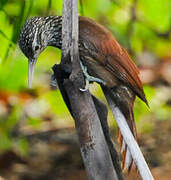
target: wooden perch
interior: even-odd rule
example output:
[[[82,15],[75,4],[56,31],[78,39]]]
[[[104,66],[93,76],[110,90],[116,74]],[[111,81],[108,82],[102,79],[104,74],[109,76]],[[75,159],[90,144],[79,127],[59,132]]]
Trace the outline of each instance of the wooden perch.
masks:
[[[115,148],[114,144],[111,139],[107,120],[107,116],[108,112],[105,104],[98,100],[95,96],[91,95],[100,121],[105,138],[106,141],[109,149],[112,160],[113,165],[115,169],[119,180],[124,180],[124,175],[123,177],[122,171],[120,165],[120,160],[117,152]],[[69,98],[63,84],[64,80],[64,79],[69,78],[70,71],[70,67],[69,67],[65,64],[66,65],[62,65],[58,64],[60,65],[54,65],[53,69],[54,71],[54,76],[56,79],[60,90],[66,105],[67,105],[68,109],[70,112],[72,116],[74,116],[73,115]],[[63,72],[66,70],[67,70],[67,72]]]
[[[105,139],[99,118],[91,95],[88,91],[83,93],[78,89],[84,86],[84,80],[82,72],[80,65],[78,47],[78,0],[63,0],[63,9],[62,32],[62,59],[61,64],[53,67],[54,72],[58,73],[54,76],[60,75],[64,77],[56,77],[59,84],[60,81],[61,86],[58,84],[64,99],[75,121],[77,132],[79,138],[80,146],[81,153],[87,174],[89,180],[102,180],[106,179],[111,180],[123,180],[123,178],[118,178],[117,174],[113,165],[111,155]],[[71,70],[70,67],[72,67],[71,75],[68,77],[68,69]]]
[[[110,133],[110,132],[107,120],[107,113],[108,113],[106,105],[97,99],[96,97],[92,96],[95,106],[96,110],[100,120],[102,128],[105,138],[106,141],[109,149],[113,164],[114,167],[117,174],[119,180],[124,180],[124,178],[120,164],[121,164],[119,156],[117,152],[114,144],[111,138]]]
[[[111,100],[110,92],[107,87],[101,86],[103,90],[104,94],[111,109],[116,121],[119,128],[121,132],[125,142],[127,145],[134,161],[137,166],[138,169],[142,179],[145,180],[153,180],[153,177],[150,171],[146,162],[140,149],[129,128],[125,118],[117,106],[114,104],[112,98]]]

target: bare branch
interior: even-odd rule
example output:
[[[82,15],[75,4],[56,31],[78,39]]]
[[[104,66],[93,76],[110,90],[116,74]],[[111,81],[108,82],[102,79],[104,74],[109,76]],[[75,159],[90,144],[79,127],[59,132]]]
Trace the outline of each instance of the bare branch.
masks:
[[[103,91],[110,107],[117,123],[120,129],[122,135],[128,147],[134,161],[137,166],[142,179],[145,180],[153,180],[153,177],[150,171],[146,162],[140,149],[131,132],[129,128],[125,118],[119,109],[114,103],[110,96],[110,92],[106,87],[102,86]]]
[[[99,118],[96,111],[90,92],[82,92],[78,89],[83,86],[84,78],[81,70],[79,61],[78,44],[78,0],[63,0],[63,13],[62,36],[62,59],[61,66],[62,67],[58,66],[59,70],[63,70],[65,75],[65,70],[66,70],[64,66],[69,65],[70,68],[72,63],[72,71],[69,79],[63,80],[61,82],[63,90],[63,94],[68,104],[67,104],[75,121],[78,136],[79,136],[80,145],[81,153],[87,173],[88,179],[93,180],[95,179],[102,180],[106,179],[111,180],[119,180],[113,167],[112,161],[109,150],[104,137]]]
[[[119,156],[115,148],[115,145],[112,140],[110,134],[110,132],[107,120],[107,115],[108,111],[107,108],[104,103],[103,103],[96,98],[97,97],[92,96],[96,109],[98,115],[100,120],[103,132],[110,152],[113,164],[113,165],[115,169],[119,180],[124,180],[124,176],[122,172],[122,170],[120,164],[121,164]]]
[[[69,56],[70,52],[70,47],[72,31],[72,18],[71,20],[72,12],[72,1],[70,0],[63,0],[63,7],[62,24],[62,60],[61,64],[66,64],[71,62],[66,62],[70,59],[66,56]]]

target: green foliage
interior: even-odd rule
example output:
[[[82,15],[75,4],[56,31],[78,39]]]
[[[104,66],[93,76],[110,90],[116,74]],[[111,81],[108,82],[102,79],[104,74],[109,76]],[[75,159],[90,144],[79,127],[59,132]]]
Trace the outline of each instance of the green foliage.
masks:
[[[17,59],[12,62],[13,61],[8,61],[2,64],[1,63],[0,70],[0,85],[1,89],[7,90],[11,90],[15,91],[20,89],[26,85],[24,81],[26,80],[27,76],[27,62],[21,59]]]
[[[22,137],[21,137],[19,138],[18,138],[15,144],[16,144],[16,148],[22,156],[27,155],[29,147],[28,148],[28,143],[27,139],[26,139]]]

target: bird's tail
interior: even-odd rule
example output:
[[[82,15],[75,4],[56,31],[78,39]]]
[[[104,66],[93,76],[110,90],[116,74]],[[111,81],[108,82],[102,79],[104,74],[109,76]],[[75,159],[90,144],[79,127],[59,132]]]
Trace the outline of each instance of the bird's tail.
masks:
[[[136,127],[134,120],[133,107],[135,99],[135,94],[132,90],[127,87],[123,86],[118,86],[120,87],[116,87],[112,88],[112,98],[114,101],[114,102],[123,114],[125,117],[128,125],[132,133],[136,140],[137,140],[137,136]],[[136,167],[134,163],[130,152],[122,135],[120,129],[118,132],[118,140],[120,144],[120,151],[122,155],[122,168],[125,169],[125,167],[128,171],[129,172]]]

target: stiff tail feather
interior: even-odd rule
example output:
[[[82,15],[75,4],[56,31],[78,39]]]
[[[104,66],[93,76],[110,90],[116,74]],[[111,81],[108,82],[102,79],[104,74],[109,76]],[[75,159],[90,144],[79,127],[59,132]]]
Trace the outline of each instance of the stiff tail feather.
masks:
[[[120,87],[116,87],[112,88],[112,98],[114,101],[114,102],[118,107],[125,117],[128,125],[132,133],[136,140],[137,140],[137,136],[136,127],[134,120],[133,107],[135,99],[135,93],[130,89],[124,86],[118,86]],[[136,169],[136,166],[133,161],[131,154],[121,133],[119,129],[118,134],[118,141],[120,145],[120,150],[122,157],[122,167],[123,169],[127,169],[129,173],[132,169]]]

